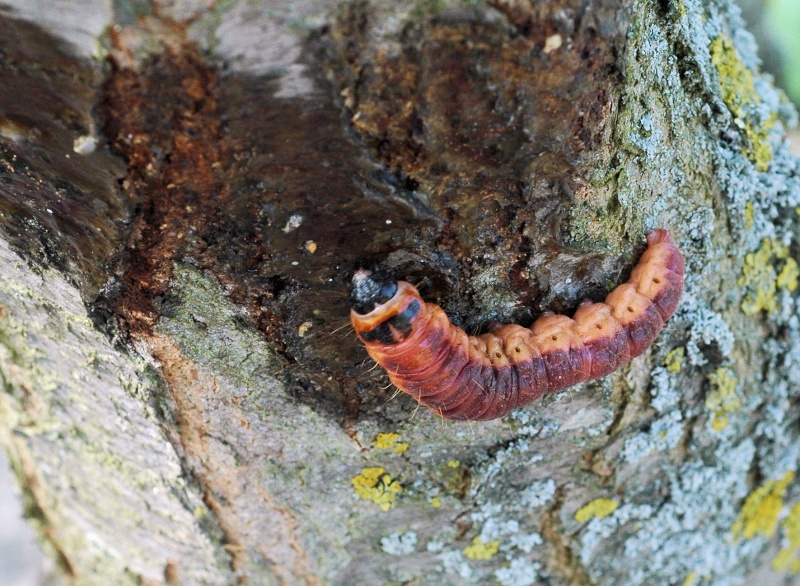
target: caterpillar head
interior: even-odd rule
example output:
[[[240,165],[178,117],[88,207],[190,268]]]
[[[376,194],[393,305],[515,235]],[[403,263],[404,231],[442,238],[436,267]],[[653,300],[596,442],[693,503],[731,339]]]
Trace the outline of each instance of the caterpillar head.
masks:
[[[389,301],[397,292],[397,282],[384,275],[361,269],[356,272],[353,277],[350,298],[352,307],[355,312],[362,315],[369,313],[377,307]]]
[[[351,314],[351,322],[360,339],[366,343],[374,343],[386,345],[395,345],[407,339],[414,329],[414,325],[423,308],[424,304],[415,287],[404,281],[395,281],[385,276],[360,269],[354,276],[351,292],[352,309]]]

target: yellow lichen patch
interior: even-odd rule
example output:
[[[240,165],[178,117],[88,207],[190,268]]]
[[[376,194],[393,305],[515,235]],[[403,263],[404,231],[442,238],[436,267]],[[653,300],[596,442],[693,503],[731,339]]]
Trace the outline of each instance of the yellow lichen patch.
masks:
[[[784,267],[778,275],[776,282],[777,288],[784,288],[791,292],[796,291],[798,284],[798,277],[800,277],[800,271],[798,268],[798,264],[794,258],[788,257],[785,261]]]
[[[686,577],[683,582],[682,586],[695,586],[699,579],[699,575],[695,572],[690,572]]]
[[[786,259],[789,254],[789,248],[781,243],[777,239],[773,239],[772,245],[776,258],[781,259]]]
[[[352,479],[353,486],[357,495],[363,499],[370,500],[379,505],[383,511],[387,511],[391,509],[394,503],[395,495],[402,492],[402,486],[388,474],[384,468],[380,467],[372,467],[362,469],[361,473]]]
[[[773,157],[772,148],[769,142],[768,132],[774,125],[776,117],[771,117],[764,125],[756,127],[749,125],[745,126],[745,133],[752,147],[744,150],[744,154],[750,160],[756,164],[756,169],[763,172],[769,170],[769,164]]]
[[[601,519],[613,513],[618,507],[618,503],[610,499],[604,498],[597,498],[580,508],[575,514],[575,520],[581,524],[595,518]]]
[[[762,102],[755,88],[753,74],[741,59],[731,39],[721,34],[711,42],[710,50],[712,62],[718,71],[720,80],[720,88],[723,100],[733,115],[735,124],[744,131],[747,141],[742,153],[754,163],[759,171],[766,171],[773,156],[767,133],[776,121],[774,116],[765,121],[760,120],[757,108]]]
[[[487,560],[493,557],[499,550],[499,541],[495,540],[485,543],[481,540],[479,536],[476,536],[472,541],[472,545],[468,546],[463,550],[466,558],[473,560]]]
[[[775,570],[780,571],[787,570],[793,574],[800,572],[800,503],[792,508],[787,517],[782,524],[784,539],[787,544],[778,553],[774,559],[772,565]]]
[[[749,230],[753,228],[755,220],[754,206],[752,201],[748,201],[745,206],[745,227]]]
[[[440,497],[436,496],[431,499],[431,505],[435,508],[440,508],[442,503]]]
[[[777,275],[772,264],[772,240],[764,239],[761,246],[757,251],[749,253],[745,256],[742,276],[738,279],[738,284],[745,287],[747,291],[741,306],[743,312],[747,315],[754,315],[763,310],[771,313],[777,309],[776,293],[777,289],[776,285]]]
[[[664,367],[670,372],[679,373],[682,367],[682,363],[685,353],[685,347],[677,347],[669,352],[666,356],[663,362]]]
[[[409,444],[405,442],[399,442],[393,448],[395,453],[403,453],[407,451],[409,446]]]
[[[447,462],[447,466],[451,468],[458,468],[460,465],[460,461],[456,460],[450,460]]]
[[[737,379],[729,369],[720,366],[714,373],[710,374],[708,378],[712,386],[712,390],[708,394],[705,401],[705,407],[713,412],[713,418],[711,424],[713,429],[718,432],[728,426],[728,414],[738,410],[741,406],[741,401],[736,391]]]
[[[731,528],[735,541],[741,538],[750,539],[759,534],[768,538],[773,536],[776,530],[780,511],[783,506],[783,497],[788,486],[793,480],[795,475],[793,471],[789,471],[780,479],[768,481],[751,493],[746,499],[738,518]]]
[[[765,238],[757,251],[746,254],[741,276],[737,283],[746,290],[741,306],[742,311],[747,315],[754,315],[763,310],[772,313],[778,309],[777,292],[779,288],[789,291],[794,291],[797,287],[800,274],[797,262],[789,256],[788,248],[775,239]],[[779,274],[776,268],[776,264],[783,264]]]
[[[400,438],[400,435],[396,433],[378,433],[373,445],[379,449],[391,449],[394,445]]]

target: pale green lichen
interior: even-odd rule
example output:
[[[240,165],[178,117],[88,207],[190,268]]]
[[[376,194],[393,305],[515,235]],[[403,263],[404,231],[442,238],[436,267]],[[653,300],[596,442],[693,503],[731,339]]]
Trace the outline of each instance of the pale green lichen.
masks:
[[[788,471],[779,479],[768,481],[751,493],[746,499],[739,516],[731,528],[735,541],[741,538],[750,539],[758,535],[770,538],[774,535],[777,528],[780,512],[783,506],[783,498],[788,486],[793,480],[796,474],[792,471]]]
[[[472,560],[486,560],[490,559],[498,552],[500,543],[499,540],[494,540],[484,543],[478,535],[472,541],[472,545],[468,546],[463,550],[466,558]]]
[[[435,492],[430,493],[430,497],[439,497],[447,495],[461,497],[469,484],[469,475],[458,460],[450,460],[432,467],[429,471],[427,478],[436,488]]]
[[[729,423],[728,419],[728,415],[738,410],[741,406],[741,401],[736,391],[737,379],[731,370],[720,366],[714,373],[710,374],[708,378],[712,386],[712,390],[708,394],[705,401],[705,407],[713,413],[713,418],[711,424],[714,431],[718,432],[727,427]]]
[[[754,206],[752,201],[748,201],[745,205],[745,229],[750,230],[754,227],[755,221],[755,215]]]
[[[604,498],[597,498],[580,508],[575,514],[574,518],[579,523],[584,523],[594,518],[603,519],[615,511],[619,507],[618,503],[610,499]]]
[[[781,549],[773,560],[772,565],[775,570],[779,571],[783,571],[787,570],[793,574],[800,572],[800,504],[796,504],[791,510],[782,524],[782,528],[786,545]]]
[[[763,310],[770,314],[778,311],[778,290],[794,291],[797,287],[800,274],[797,263],[789,254],[788,248],[775,239],[765,238],[758,250],[745,255],[743,270],[737,283],[745,289],[745,294],[741,304],[742,311],[747,315],[754,315]],[[780,265],[780,272],[776,269]]]
[[[735,125],[744,131],[747,141],[742,153],[761,171],[766,171],[773,157],[772,148],[769,142],[768,134],[776,120],[774,116],[762,124],[755,111],[762,102],[755,88],[753,74],[743,62],[730,38],[720,35],[711,42],[710,50],[712,61],[719,74],[720,88],[723,100],[733,115]]]
[[[796,291],[798,284],[798,277],[800,277],[800,271],[798,268],[798,264],[795,259],[791,257],[787,257],[783,268],[777,277],[776,284],[778,288],[784,288],[791,292]]]
[[[405,442],[399,442],[401,435],[391,432],[389,433],[378,433],[373,444],[375,448],[388,450],[391,449],[396,453],[404,453],[408,450],[409,444]]]
[[[373,444],[376,448],[381,449],[391,449],[394,445],[400,438],[400,435],[396,433],[378,433],[375,440]]]
[[[383,467],[371,467],[362,469],[361,473],[357,475],[351,480],[355,491],[358,496],[365,500],[370,500],[379,505],[383,511],[389,511],[394,505],[395,496],[403,491],[402,486],[388,474]]]
[[[663,362],[663,365],[667,371],[674,373],[680,373],[682,366],[682,362],[685,355],[685,347],[677,347],[670,351],[666,356]]]
[[[700,577],[696,572],[690,572],[683,581],[682,586],[695,586],[698,582]]]

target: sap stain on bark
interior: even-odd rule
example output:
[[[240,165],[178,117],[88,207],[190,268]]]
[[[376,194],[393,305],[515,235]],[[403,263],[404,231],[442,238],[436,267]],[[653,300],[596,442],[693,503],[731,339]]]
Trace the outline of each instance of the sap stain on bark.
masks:
[[[15,251],[34,265],[56,267],[79,288],[85,301],[93,300],[107,280],[105,264],[124,240],[128,215],[128,204],[117,188],[117,180],[125,172],[122,163],[104,150],[102,141],[96,134],[91,112],[100,78],[97,68],[72,56],[62,43],[31,24],[7,18],[0,18],[0,229]]]
[[[224,188],[221,163],[225,160],[225,143],[222,139],[216,99],[213,90],[217,82],[217,73],[206,64],[195,51],[184,51],[179,54],[165,53],[153,59],[141,73],[130,69],[115,68],[106,84],[100,111],[113,146],[128,161],[128,172],[122,186],[135,206],[136,214],[128,247],[120,262],[122,275],[117,293],[115,309],[133,335],[149,331],[158,317],[159,303],[168,291],[173,262],[185,256],[195,256],[207,248],[208,234],[218,222],[220,193]]]

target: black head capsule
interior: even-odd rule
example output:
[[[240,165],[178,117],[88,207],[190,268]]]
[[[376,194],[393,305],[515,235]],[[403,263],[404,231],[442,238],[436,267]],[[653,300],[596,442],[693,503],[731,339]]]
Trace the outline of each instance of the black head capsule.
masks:
[[[397,291],[397,285],[395,281],[384,276],[374,274],[370,271],[362,270],[356,272],[352,280],[352,285],[350,293],[351,304],[354,311],[359,314],[363,315],[368,313],[380,305],[386,302],[394,296]]]

